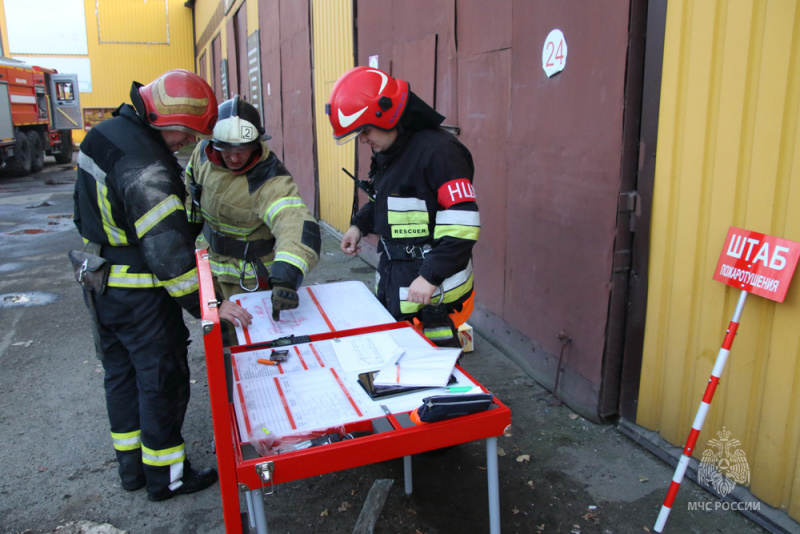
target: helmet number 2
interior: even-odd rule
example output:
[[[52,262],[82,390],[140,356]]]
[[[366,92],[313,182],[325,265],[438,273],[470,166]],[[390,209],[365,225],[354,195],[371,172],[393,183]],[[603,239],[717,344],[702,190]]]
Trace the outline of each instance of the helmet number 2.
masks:
[[[253,128],[249,126],[243,125],[241,126],[240,135],[241,139],[248,140],[252,140],[253,138]]]

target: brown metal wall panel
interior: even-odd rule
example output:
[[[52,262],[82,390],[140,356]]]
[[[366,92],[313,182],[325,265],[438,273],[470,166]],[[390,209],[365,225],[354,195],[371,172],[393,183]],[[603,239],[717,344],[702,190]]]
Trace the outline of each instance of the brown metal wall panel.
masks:
[[[224,100],[223,96],[221,66],[222,57],[221,46],[221,35],[218,35],[213,38],[212,43],[211,71],[214,91],[218,102],[222,102]]]
[[[436,61],[435,94],[433,99],[427,100],[440,113],[446,117],[446,125],[458,125],[456,80],[458,60],[455,39],[455,3],[451,0],[396,0],[391,2],[385,1],[358,1],[357,21],[358,39],[358,65],[367,65],[370,56],[378,55],[380,59],[379,67],[395,75],[395,68],[408,73],[408,67],[396,64],[398,58],[393,57],[394,50],[418,41],[423,44],[426,38],[436,37]]]
[[[563,340],[570,340],[563,354],[563,363],[594,384],[600,384],[620,180],[620,154],[629,2],[619,1],[584,4],[580,10],[566,10],[561,2],[515,2],[511,49],[528,53],[513,53],[510,134],[508,138],[508,212],[512,217],[506,268],[505,305],[501,314],[507,322],[543,345],[550,354],[561,354]],[[568,60],[565,70],[549,79],[543,72],[540,53],[547,34],[556,27],[563,31],[568,44]]]
[[[272,138],[268,143],[272,150],[283,160],[283,132],[281,86],[280,28],[279,0],[258,0],[259,27],[261,42],[262,98],[264,124],[265,130]]]
[[[249,101],[250,97],[248,74],[249,70],[247,52],[247,13],[246,2],[243,2],[233,18],[234,22],[236,44],[236,75],[238,92],[244,99]]]
[[[457,0],[457,40],[459,57],[464,58],[488,52],[503,50],[511,47],[512,0],[494,0],[490,3],[483,0]]]
[[[236,50],[236,37],[234,25],[234,17],[229,17],[226,22],[226,55],[228,71],[227,74],[227,80],[229,93],[229,98],[239,93],[238,78],[238,68]]]
[[[410,90],[426,102],[432,105],[435,103],[437,35],[431,34],[418,39],[393,46],[392,55],[393,76],[409,82]]]
[[[294,0],[280,0],[280,46],[282,118],[283,124],[283,161],[292,174],[299,187],[302,198],[311,211],[315,214],[316,181],[313,95],[310,46],[309,7],[308,3]]]
[[[471,151],[475,165],[474,183],[481,215],[482,230],[474,255],[476,299],[491,309],[501,310],[504,296],[506,252],[508,231],[510,224],[507,208],[508,196],[507,164],[504,151],[497,149],[498,140],[505,139],[509,107],[511,51],[507,49],[490,53],[475,55],[461,60],[459,67],[459,108],[463,119],[459,138]]]
[[[457,29],[459,53],[458,106],[462,119],[459,139],[471,150],[476,168],[474,180],[482,223],[481,235],[474,253],[476,299],[489,309],[501,312],[504,298],[506,251],[509,224],[507,207],[508,183],[507,165],[505,151],[497,149],[505,143],[509,118],[511,67],[511,0],[495,3],[487,10],[486,3],[478,0],[466,0],[457,2]]]
[[[358,64],[367,64],[370,56],[379,55],[379,67],[412,81],[412,90],[429,91],[431,81],[423,82],[430,69],[430,43],[435,43],[434,100],[422,96],[446,117],[445,124],[459,127],[461,139],[472,152],[476,166],[475,183],[482,215],[482,233],[475,252],[477,322],[483,317],[489,329],[505,321],[514,344],[531,348],[522,352],[523,362],[540,382],[548,384],[590,418],[597,419],[608,321],[621,174],[629,0],[582,4],[579,10],[554,0],[481,2],[476,0],[440,1],[397,1],[387,2],[358,1]],[[548,32],[559,28],[565,35],[569,51],[565,70],[549,79],[542,69],[541,54]],[[368,163],[368,150],[358,150],[360,165]]]

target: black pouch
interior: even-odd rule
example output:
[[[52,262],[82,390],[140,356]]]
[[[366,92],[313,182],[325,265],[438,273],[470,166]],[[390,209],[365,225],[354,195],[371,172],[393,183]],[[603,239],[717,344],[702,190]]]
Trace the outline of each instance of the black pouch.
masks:
[[[479,393],[477,394],[453,395],[440,395],[423,398],[423,405],[416,411],[420,421],[427,423],[438,421],[488,410],[493,401],[493,393]]]
[[[439,347],[450,348],[461,348],[461,344],[458,338],[457,330],[444,304],[439,303],[425,306],[419,311],[419,319],[423,327],[423,334],[432,342]]]
[[[73,266],[76,281],[85,289],[92,290],[98,295],[102,295],[106,289],[110,270],[110,265],[107,259],[93,254],[78,250],[71,250],[68,255]]]

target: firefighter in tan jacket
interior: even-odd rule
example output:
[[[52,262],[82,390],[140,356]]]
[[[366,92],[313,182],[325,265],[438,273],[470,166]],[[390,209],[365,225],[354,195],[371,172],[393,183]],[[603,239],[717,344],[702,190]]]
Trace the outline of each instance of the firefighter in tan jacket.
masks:
[[[186,167],[186,180],[189,193],[186,209],[190,222],[203,227],[196,248],[208,248],[212,273],[215,283],[226,299],[238,293],[272,289],[273,318],[278,321],[280,311],[296,308],[299,303],[297,291],[305,276],[318,262],[321,242],[319,225],[304,203],[294,180],[282,163],[268,148],[258,111],[237,95],[219,105],[219,119],[214,129],[212,140],[199,143]],[[237,319],[245,326],[251,322],[252,316],[246,313]]]

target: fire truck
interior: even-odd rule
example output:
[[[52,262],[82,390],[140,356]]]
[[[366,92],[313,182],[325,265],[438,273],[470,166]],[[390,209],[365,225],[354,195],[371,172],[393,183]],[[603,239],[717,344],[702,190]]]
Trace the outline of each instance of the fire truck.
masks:
[[[31,65],[6,57],[0,57],[0,155],[5,173],[14,176],[23,176],[40,171],[43,167],[45,154],[53,156],[57,163],[69,163],[73,157],[72,130],[81,127],[79,94],[77,76],[73,74],[60,74],[55,70]]]

